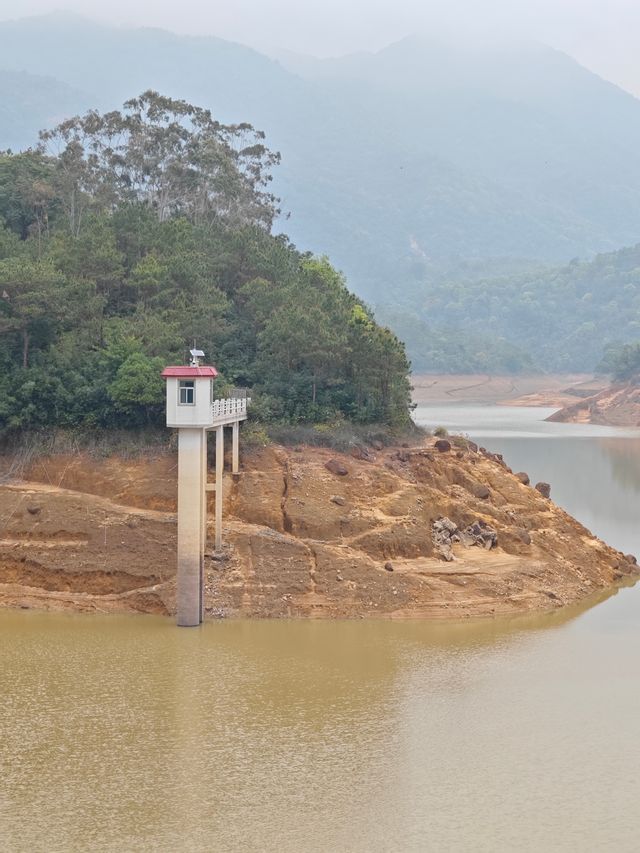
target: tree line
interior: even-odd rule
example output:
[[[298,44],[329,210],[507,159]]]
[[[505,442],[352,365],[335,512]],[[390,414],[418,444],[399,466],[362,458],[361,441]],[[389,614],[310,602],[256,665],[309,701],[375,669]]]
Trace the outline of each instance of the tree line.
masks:
[[[195,339],[220,370],[220,393],[229,384],[252,388],[255,416],[270,421],[313,422],[345,418],[360,422],[407,423],[410,402],[409,367],[403,346],[393,333],[376,323],[368,307],[348,291],[344,279],[327,260],[297,250],[285,235],[271,234],[279,202],[269,190],[272,170],[280,158],[266,147],[263,135],[248,124],[222,125],[208,111],[149,91],[125,104],[122,111],[86,113],[41,134],[40,145],[26,152],[0,155],[0,434],[51,426],[115,428],[161,424],[164,405],[160,371],[166,363],[183,363],[187,348]]]

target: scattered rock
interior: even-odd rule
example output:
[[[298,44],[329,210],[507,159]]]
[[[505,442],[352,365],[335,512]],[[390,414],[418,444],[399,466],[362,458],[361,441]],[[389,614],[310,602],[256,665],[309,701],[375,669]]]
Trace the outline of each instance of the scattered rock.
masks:
[[[481,519],[479,519],[460,533],[461,540],[465,546],[472,546],[476,545],[484,548],[488,550],[497,545],[497,531]]]
[[[384,445],[382,441],[378,440],[373,440],[371,443],[373,448],[377,451],[381,451],[384,450]]]
[[[456,453],[456,458],[461,459],[465,458],[464,457],[464,453],[462,450],[458,450]]]
[[[332,473],[338,476],[346,476],[348,473],[348,469],[342,463],[337,460],[332,458],[325,463],[325,468]]]
[[[356,445],[352,449],[351,447],[350,455],[355,459],[363,461],[374,461],[375,457],[368,451],[366,447]]]
[[[127,526],[131,529],[137,529],[140,525],[140,519],[135,516],[130,516],[126,522]]]
[[[451,442],[447,439],[441,438],[436,441],[434,446],[438,451],[442,453],[447,452],[451,450]]]
[[[551,488],[550,484],[544,482],[540,482],[535,485],[535,489],[545,498],[550,498],[550,494]]]
[[[205,556],[215,562],[220,563],[227,562],[229,556],[223,552],[215,551],[209,551],[205,552]]]
[[[459,532],[456,524],[446,517],[438,517],[432,524],[432,539],[436,552],[448,562],[455,559],[452,548],[453,543],[460,542]]]
[[[27,505],[27,510],[29,514],[34,515],[38,515],[41,511],[41,507],[36,505],[30,504],[32,505]]]
[[[330,499],[331,502],[339,506],[345,506],[346,504],[346,500],[344,497],[337,495],[333,495]]]
[[[500,465],[503,469],[510,470],[505,462],[502,454],[492,452],[481,446],[479,449],[480,454],[484,455],[488,459],[495,462]]]
[[[490,496],[490,489],[486,485],[480,484],[474,485],[472,491],[475,497],[481,499],[488,499]]]
[[[526,486],[530,485],[530,480],[529,475],[525,472],[519,472],[515,474],[515,475],[518,480],[524,485]]]
[[[393,564],[391,562],[387,561],[384,565],[385,570],[389,572],[393,572],[394,570]]]
[[[467,441],[467,446],[468,450],[473,451],[471,452],[477,453],[479,448],[478,447],[477,443],[474,442],[470,440]]]

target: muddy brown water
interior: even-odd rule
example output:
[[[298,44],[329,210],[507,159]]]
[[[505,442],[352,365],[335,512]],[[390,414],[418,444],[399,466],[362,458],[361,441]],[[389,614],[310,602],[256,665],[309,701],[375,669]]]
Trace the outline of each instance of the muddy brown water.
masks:
[[[519,619],[448,623],[363,621],[343,622],[211,622],[198,629],[176,629],[169,619],[0,611],[0,850],[158,851],[530,851],[638,850],[640,832],[640,584],[585,607]],[[640,553],[640,433],[539,422],[545,410],[450,406],[417,410],[419,420],[461,430],[505,455],[511,466],[552,484],[553,497],[616,547]]]

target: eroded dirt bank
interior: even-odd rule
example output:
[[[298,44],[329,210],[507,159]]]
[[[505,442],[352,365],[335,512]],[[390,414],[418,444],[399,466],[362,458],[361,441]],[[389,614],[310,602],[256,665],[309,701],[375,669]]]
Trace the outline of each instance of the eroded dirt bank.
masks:
[[[640,386],[630,383],[621,383],[606,388],[592,395],[564,407],[550,416],[547,420],[566,423],[587,423],[616,426],[640,427]]]
[[[360,459],[317,448],[266,448],[244,454],[242,474],[226,479],[224,553],[206,557],[206,605],[208,616],[305,617],[450,617],[517,613],[569,604],[638,576],[635,562],[601,542],[548,499],[510,472],[500,460],[471,446],[440,451],[431,442],[419,447],[359,452]],[[172,613],[175,602],[175,457],[167,453],[152,460],[93,459],[82,455],[41,459],[22,471],[22,481],[10,480],[0,486],[0,605],[54,609]],[[462,529],[479,521],[497,532],[497,547],[453,545],[454,561],[444,561],[433,541],[433,521],[443,516]]]

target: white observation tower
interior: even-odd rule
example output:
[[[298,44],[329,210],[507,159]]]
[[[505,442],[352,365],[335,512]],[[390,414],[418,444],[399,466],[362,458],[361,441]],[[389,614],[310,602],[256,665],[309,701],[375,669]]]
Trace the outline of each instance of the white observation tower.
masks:
[[[201,364],[205,354],[200,350],[192,349],[190,365],[166,367],[161,375],[166,381],[166,422],[168,427],[178,429],[177,581],[177,624],[181,626],[197,626],[204,619],[204,556],[207,532],[207,510],[206,491],[215,489],[215,549],[220,550],[222,543],[222,520],[224,448],[224,426],[232,426],[232,472],[237,475],[239,468],[239,423],[247,417],[248,398],[215,398],[215,380],[218,374],[215,367]],[[211,429],[216,431],[216,484],[207,484],[207,434]]]

